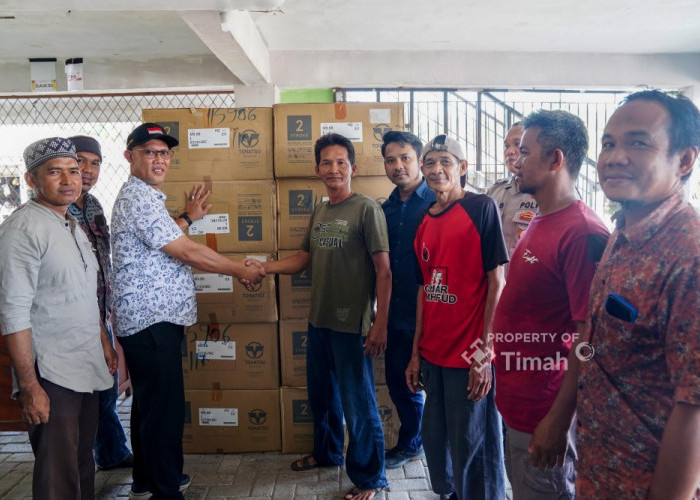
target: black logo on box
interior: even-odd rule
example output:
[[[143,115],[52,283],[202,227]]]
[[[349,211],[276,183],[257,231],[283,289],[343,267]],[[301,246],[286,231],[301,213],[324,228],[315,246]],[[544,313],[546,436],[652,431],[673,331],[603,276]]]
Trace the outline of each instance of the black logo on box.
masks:
[[[310,215],[313,211],[313,194],[312,190],[289,190],[289,211],[290,215]]]
[[[167,135],[173,136],[173,137],[177,138],[180,143],[182,143],[179,133],[179,122],[157,122],[163,128]]]
[[[378,124],[373,127],[373,133],[374,137],[377,142],[383,142],[383,138],[386,133],[392,130],[391,126],[387,124]]]
[[[250,129],[244,131],[239,133],[238,138],[239,149],[247,149],[255,147],[259,141],[260,135],[257,131]]]
[[[308,400],[292,400],[292,409],[293,423],[313,423],[313,417],[310,408]]]
[[[291,281],[292,287],[307,287],[307,288],[311,286],[311,269],[307,269],[291,276]]]
[[[306,356],[307,336],[307,331],[293,331],[292,334],[292,354],[296,356],[297,355]]]
[[[381,422],[387,422],[391,420],[393,413],[393,411],[390,407],[383,405],[378,407],[378,411],[380,418]]]
[[[257,359],[261,358],[264,352],[264,345],[258,342],[251,342],[245,346],[245,352],[248,357],[252,359]]]
[[[287,117],[287,141],[312,141],[311,122],[311,115],[291,115]]]
[[[248,414],[248,418],[250,423],[257,426],[261,425],[265,423],[267,418],[267,411],[260,409],[252,409]]]
[[[238,222],[238,237],[239,241],[262,241],[262,216],[247,216],[245,217],[239,217]]]

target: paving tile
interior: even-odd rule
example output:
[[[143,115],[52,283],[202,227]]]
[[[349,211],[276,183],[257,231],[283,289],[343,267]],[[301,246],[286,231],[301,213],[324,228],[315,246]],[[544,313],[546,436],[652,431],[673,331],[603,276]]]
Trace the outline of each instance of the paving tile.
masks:
[[[33,453],[12,453],[4,462],[34,462],[34,457]]]
[[[268,498],[273,494],[275,483],[275,475],[266,478],[258,477],[255,481],[251,490],[251,496],[262,496]]]
[[[295,496],[296,484],[290,483],[286,483],[280,484],[278,481],[275,485],[272,498],[275,499],[289,499]]]
[[[6,497],[12,499],[22,499],[26,497],[31,497],[32,489],[32,476],[26,475],[12,488],[7,491]]]
[[[392,492],[402,491],[423,490],[428,490],[428,485],[425,479],[404,479],[402,480],[395,480],[390,483],[390,488]]]
[[[426,477],[427,470],[423,465],[422,461],[410,461],[402,467],[406,478],[422,478]]]
[[[21,443],[16,442],[0,445],[0,452],[5,453],[32,453],[32,449],[30,443]]]
[[[296,496],[304,495],[308,494],[313,495],[337,493],[338,489],[338,481],[326,481],[328,482],[309,483],[297,484],[296,492]]]
[[[250,492],[250,485],[237,485],[218,485],[210,486],[209,489],[207,498],[218,497],[232,497],[245,498],[249,496]]]
[[[208,494],[209,486],[207,485],[199,485],[191,484],[186,491],[184,495],[186,500],[206,500],[208,497],[207,492]]]
[[[234,475],[227,474],[211,473],[206,473],[198,472],[192,475],[192,484],[201,485],[232,485],[234,482]]]
[[[386,499],[389,500],[409,500],[410,498],[408,492],[403,491],[397,492],[393,492],[389,491],[386,495]]]
[[[386,469],[386,478],[390,481],[396,479],[405,479],[405,473],[404,468],[400,467],[398,468],[390,469]]]
[[[409,496],[411,500],[436,500],[440,498],[440,496],[436,494],[431,491],[427,491],[423,490],[424,491],[413,491],[409,492]]]
[[[4,433],[0,434],[0,444],[17,443],[28,443],[28,435],[25,431],[24,433]]]
[[[330,481],[338,481],[340,476],[340,467],[325,467],[318,470],[318,478],[319,482]]]
[[[318,482],[318,469],[315,470],[302,472],[281,472],[277,474],[277,484],[290,483],[313,482]]]

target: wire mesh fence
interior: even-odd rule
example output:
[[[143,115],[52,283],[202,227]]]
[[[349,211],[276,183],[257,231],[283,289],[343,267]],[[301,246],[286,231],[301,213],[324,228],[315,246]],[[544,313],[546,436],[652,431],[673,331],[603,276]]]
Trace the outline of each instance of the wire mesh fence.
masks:
[[[29,197],[23,174],[25,169],[22,154],[25,147],[36,140],[47,137],[56,136],[88,135],[96,138],[102,145],[103,160],[99,181],[91,192],[102,202],[109,221],[113,204],[119,189],[128,176],[128,165],[123,156],[127,136],[141,121],[141,110],[151,108],[230,108],[234,106],[234,96],[232,92],[211,93],[180,93],[128,94],[22,97],[0,97],[0,135],[2,143],[0,149],[0,222]]]

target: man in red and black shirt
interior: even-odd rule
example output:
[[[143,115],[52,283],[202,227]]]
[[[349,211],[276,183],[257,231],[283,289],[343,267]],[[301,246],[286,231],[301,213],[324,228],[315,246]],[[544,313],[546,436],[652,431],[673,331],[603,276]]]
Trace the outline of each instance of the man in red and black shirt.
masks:
[[[414,244],[423,284],[418,293],[416,327],[412,357],[406,370],[407,383],[414,392],[424,383],[427,396],[423,419],[422,436],[433,490],[444,498],[487,499],[505,498],[501,422],[495,406],[490,339],[493,314],[503,283],[503,265],[509,260],[502,233],[499,213],[495,201],[491,197],[466,192],[461,188],[460,177],[466,173],[467,165],[461,146],[453,139],[440,134],[427,144],[423,153],[422,171],[437,200],[428,210],[418,230]]]

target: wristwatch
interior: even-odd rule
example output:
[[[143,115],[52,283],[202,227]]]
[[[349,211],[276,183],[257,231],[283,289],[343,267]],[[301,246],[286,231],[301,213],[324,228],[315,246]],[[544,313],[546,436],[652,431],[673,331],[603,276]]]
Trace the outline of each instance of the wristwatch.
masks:
[[[192,225],[193,222],[187,214],[188,213],[184,212],[178,216],[178,219],[183,219],[188,225],[188,227]]]

